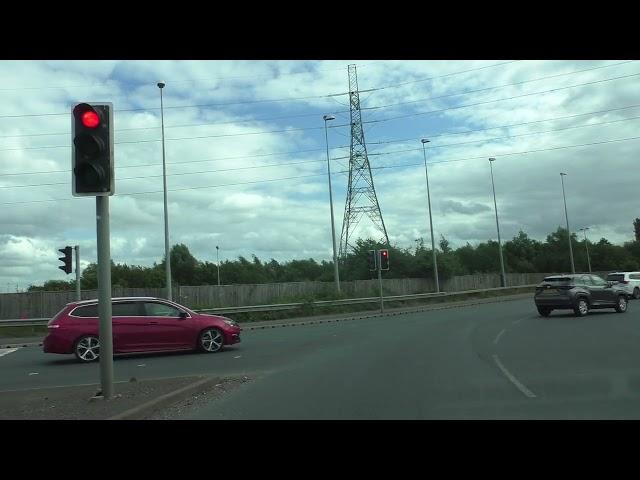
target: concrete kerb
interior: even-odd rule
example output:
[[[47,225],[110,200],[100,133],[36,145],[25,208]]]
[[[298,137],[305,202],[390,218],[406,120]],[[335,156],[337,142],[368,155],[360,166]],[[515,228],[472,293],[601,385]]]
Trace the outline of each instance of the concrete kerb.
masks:
[[[217,377],[207,377],[179,389],[168,393],[112,417],[107,420],[137,420],[142,419],[153,411],[168,406],[212,385],[220,383],[221,379]]]
[[[17,348],[26,347],[41,346],[44,344],[41,342],[31,342],[29,343],[14,343],[0,344],[0,348]]]

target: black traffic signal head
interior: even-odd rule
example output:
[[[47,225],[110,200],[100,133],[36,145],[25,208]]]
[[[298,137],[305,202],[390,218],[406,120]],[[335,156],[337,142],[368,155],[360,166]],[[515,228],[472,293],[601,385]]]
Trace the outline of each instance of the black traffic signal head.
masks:
[[[386,249],[381,249],[380,252],[380,269],[385,271],[389,270],[389,251]]]
[[[63,249],[57,249],[65,256],[58,259],[65,264],[62,266],[57,267],[62,270],[67,274],[72,272],[72,246],[67,246]]]
[[[72,113],[72,192],[74,196],[99,196],[114,195],[114,179],[113,116],[113,105],[109,103],[80,103],[75,106]]]
[[[369,250],[368,260],[369,270],[372,271],[376,271],[377,269],[377,254],[376,250]]]

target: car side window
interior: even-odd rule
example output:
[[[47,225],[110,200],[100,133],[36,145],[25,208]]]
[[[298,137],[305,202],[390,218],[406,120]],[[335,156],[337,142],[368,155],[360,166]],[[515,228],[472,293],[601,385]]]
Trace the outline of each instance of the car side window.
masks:
[[[145,316],[166,317],[180,317],[180,312],[177,308],[163,303],[149,302],[145,302],[144,305]]]
[[[593,284],[589,276],[585,275],[579,278],[579,283],[582,285],[588,286],[592,286]]]
[[[630,279],[636,280],[640,279],[640,274],[631,274],[630,277]]]
[[[606,286],[607,284],[607,282],[601,278],[597,276],[592,275],[591,278],[594,285],[599,286]]]
[[[72,311],[70,315],[77,317],[88,318],[98,317],[98,312],[97,303],[92,305],[88,305],[76,308]]]
[[[118,302],[112,304],[112,317],[120,317],[141,316],[143,315],[140,306],[141,306],[139,302]]]

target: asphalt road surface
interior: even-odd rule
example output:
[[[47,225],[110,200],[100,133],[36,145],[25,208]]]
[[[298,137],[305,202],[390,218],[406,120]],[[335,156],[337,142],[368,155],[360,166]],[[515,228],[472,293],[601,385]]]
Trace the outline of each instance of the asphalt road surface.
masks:
[[[228,393],[224,398],[197,405],[179,418],[210,419],[614,419],[640,418],[640,302],[631,302],[627,313],[619,314],[609,310],[596,311],[580,319],[567,312],[554,312],[550,318],[538,317],[532,299],[528,299],[328,324],[279,328],[243,332],[243,342],[216,354],[160,354],[117,357],[114,368],[116,381],[201,374],[246,375],[252,380]],[[78,364],[73,357],[44,354],[40,348],[28,347],[5,353],[0,349],[0,391],[52,386],[96,383],[100,377],[98,364]]]

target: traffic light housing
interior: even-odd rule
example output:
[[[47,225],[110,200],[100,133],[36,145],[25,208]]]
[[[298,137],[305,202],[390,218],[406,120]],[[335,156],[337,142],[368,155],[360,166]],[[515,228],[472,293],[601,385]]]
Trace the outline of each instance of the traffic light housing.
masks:
[[[376,271],[377,269],[377,254],[376,250],[369,250],[368,260],[369,270],[372,271]]]
[[[380,269],[384,271],[388,271],[389,269],[389,251],[386,249],[381,249],[380,252]]]
[[[72,246],[67,246],[63,249],[57,249],[65,256],[58,259],[65,264],[62,266],[57,267],[62,270],[67,274],[72,272]]]
[[[79,103],[72,109],[72,196],[108,196],[114,194],[114,176],[113,105],[109,103]]]

